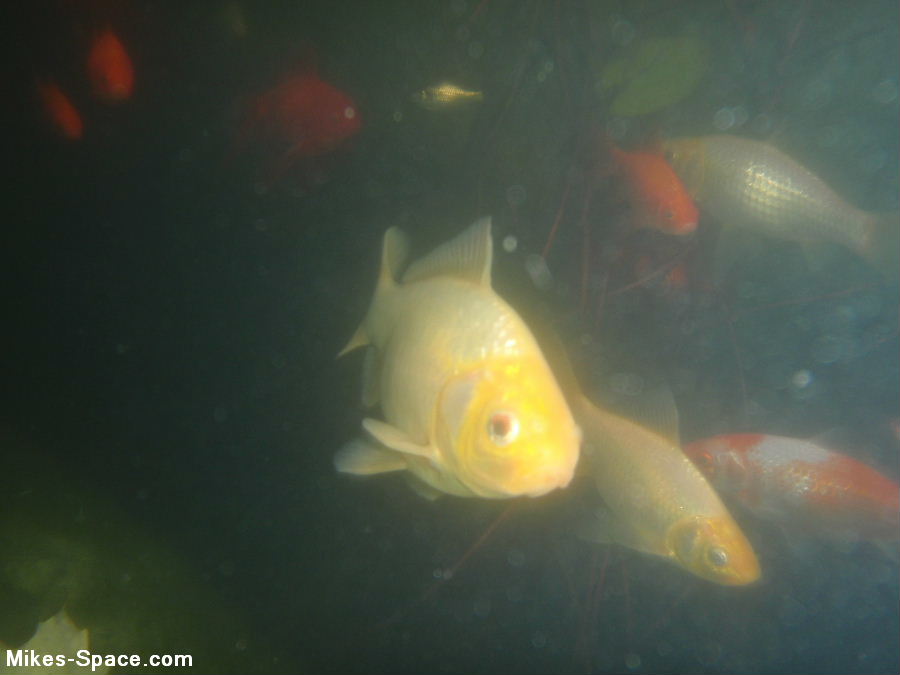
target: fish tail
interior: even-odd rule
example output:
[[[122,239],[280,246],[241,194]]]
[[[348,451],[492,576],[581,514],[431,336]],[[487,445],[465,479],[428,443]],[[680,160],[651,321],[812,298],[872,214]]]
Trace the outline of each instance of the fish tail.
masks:
[[[866,240],[866,244],[861,253],[873,267],[881,273],[885,281],[895,285],[900,279],[900,212],[895,212],[886,213],[873,215],[869,223],[869,232]]]
[[[366,317],[357,329],[345,347],[339,352],[338,357],[370,343],[369,326],[373,317],[378,313],[383,297],[396,287],[399,274],[406,259],[408,250],[408,242],[406,237],[398,227],[391,227],[386,231],[383,241],[381,267],[375,293]]]

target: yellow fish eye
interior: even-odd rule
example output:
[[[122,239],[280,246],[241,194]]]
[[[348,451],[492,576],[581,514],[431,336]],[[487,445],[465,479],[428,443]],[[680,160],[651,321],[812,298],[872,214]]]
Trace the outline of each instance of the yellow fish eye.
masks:
[[[494,444],[501,447],[505,446],[513,442],[518,436],[520,427],[519,422],[516,416],[509,412],[503,411],[499,411],[492,414],[488,421],[487,429],[489,437]]]
[[[714,567],[723,567],[727,565],[729,561],[728,553],[721,547],[713,547],[707,551],[707,559]]]

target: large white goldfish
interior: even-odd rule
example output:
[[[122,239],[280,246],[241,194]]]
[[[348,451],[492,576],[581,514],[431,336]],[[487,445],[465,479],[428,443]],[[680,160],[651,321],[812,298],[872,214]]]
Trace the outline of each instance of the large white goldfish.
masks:
[[[725,224],[756,230],[774,237],[806,244],[829,242],[849,248],[867,260],[889,279],[896,279],[900,270],[900,216],[896,213],[874,213],[862,210],[848,203],[815,174],[769,143],[730,135],[712,135],[703,137],[671,139],[663,143],[667,158],[694,198],[703,209]]]
[[[363,345],[371,346],[365,364],[363,399],[366,405],[380,404],[384,419],[365,418],[365,436],[344,446],[334,457],[337,470],[358,475],[406,470],[414,477],[413,487],[428,497],[443,493],[491,498],[538,496],[569,484],[578,458],[581,437],[564,398],[537,343],[519,315],[493,291],[490,280],[492,245],[489,219],[484,218],[407,269],[400,284],[396,280],[408,247],[400,230],[389,228],[384,237],[380,277],[368,315],[341,354]]]

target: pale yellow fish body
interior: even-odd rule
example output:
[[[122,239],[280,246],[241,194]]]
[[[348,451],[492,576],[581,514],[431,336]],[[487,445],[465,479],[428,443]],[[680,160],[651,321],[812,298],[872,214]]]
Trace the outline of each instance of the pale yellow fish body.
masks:
[[[769,143],[730,135],[712,135],[703,137],[672,139],[663,143],[667,158],[701,208],[725,224],[753,229],[771,236],[802,243],[831,242],[851,249],[880,267],[893,265],[891,257],[885,257],[882,247],[891,246],[897,241],[900,224],[897,214],[878,214],[862,210],[847,202],[815,174]]]
[[[428,110],[439,110],[452,107],[465,102],[475,102],[483,100],[483,93],[479,91],[467,90],[449,83],[443,83],[438,85],[430,86],[413,94],[413,101]]]
[[[367,474],[406,469],[423,484],[440,493],[493,498],[540,495],[569,484],[579,455],[580,434],[563,396],[533,336],[517,313],[492,290],[489,277],[492,251],[489,219],[479,222],[408,269],[402,283],[395,283],[392,271],[400,266],[392,249],[401,248],[398,230],[386,233],[382,274],[370,311],[348,349],[368,343],[373,351],[363,400],[380,403],[383,420],[367,419],[363,424],[367,436],[344,447],[334,458],[338,471]]]
[[[571,397],[574,414],[583,431],[585,442],[582,459],[603,503],[579,531],[583,538],[594,541],[615,543],[669,559],[695,575],[725,585],[745,585],[760,577],[759,563],[751,545],[714,490],[676,443],[632,421],[598,407],[581,394]]]

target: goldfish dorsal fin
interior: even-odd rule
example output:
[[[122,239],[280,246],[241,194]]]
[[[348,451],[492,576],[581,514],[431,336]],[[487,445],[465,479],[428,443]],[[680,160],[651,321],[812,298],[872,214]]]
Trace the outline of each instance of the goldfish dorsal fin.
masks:
[[[403,278],[403,282],[413,282],[440,276],[449,276],[470,281],[479,285],[490,287],[491,282],[490,278],[492,259],[491,217],[484,217],[475,222],[455,238],[439,246],[429,254],[410,265]]]
[[[677,409],[671,389],[666,384],[661,384],[639,396],[637,401],[628,404],[627,414],[622,415],[661,436],[674,445],[680,447],[679,418]]]
[[[399,277],[401,269],[407,258],[409,248],[407,236],[398,227],[391,227],[385,233],[383,241],[381,265],[379,280],[379,285],[387,283],[394,284]]]
[[[379,297],[395,287],[399,272],[405,262],[408,251],[408,241],[404,233],[398,227],[391,227],[385,233],[383,240],[381,264],[378,282],[375,293],[369,312],[371,316],[374,307],[378,304]],[[351,351],[371,343],[367,328],[368,318],[359,326],[347,344],[338,354],[338,358]]]

